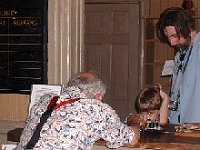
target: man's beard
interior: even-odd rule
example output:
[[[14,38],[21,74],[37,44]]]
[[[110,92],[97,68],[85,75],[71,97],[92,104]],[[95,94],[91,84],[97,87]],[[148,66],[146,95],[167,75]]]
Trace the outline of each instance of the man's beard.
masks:
[[[188,36],[184,44],[180,44],[175,46],[173,46],[176,51],[183,52],[188,50],[191,43],[191,36]]]

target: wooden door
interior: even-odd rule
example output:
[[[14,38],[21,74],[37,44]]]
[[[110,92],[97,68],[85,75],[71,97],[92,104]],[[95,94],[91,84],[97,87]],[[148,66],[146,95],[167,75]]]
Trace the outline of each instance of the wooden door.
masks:
[[[123,119],[131,112],[135,111],[134,104],[135,99],[137,92],[138,94],[140,77],[139,75],[140,71],[140,51],[139,47],[140,31],[139,15],[140,7],[139,3],[113,3],[115,4],[107,3],[86,3],[85,10],[86,10],[85,19],[86,17],[85,24],[85,70],[95,70],[99,72],[102,80],[103,80],[107,87],[107,92],[105,96],[105,100],[114,108],[122,119]]]

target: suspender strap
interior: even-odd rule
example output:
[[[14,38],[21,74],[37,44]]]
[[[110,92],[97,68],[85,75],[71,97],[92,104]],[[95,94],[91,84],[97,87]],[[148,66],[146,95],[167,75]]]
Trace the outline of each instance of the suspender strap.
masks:
[[[64,101],[58,104],[55,103],[57,102],[59,97],[58,96],[54,96],[56,97],[53,97],[47,108],[47,109],[42,115],[40,119],[40,121],[37,125],[33,134],[30,140],[26,146],[26,149],[33,149],[33,148],[38,141],[40,137],[40,133],[45,122],[46,124],[47,120],[51,115],[52,111],[59,108],[63,105],[68,104],[70,104],[80,99],[81,98],[69,99],[68,101]]]
[[[38,141],[40,137],[40,132],[44,124],[47,120],[51,114],[56,105],[57,99],[58,101],[58,96],[54,97],[53,98],[50,103],[51,103],[51,107],[48,108],[42,115],[40,119],[40,121],[37,125],[33,134],[30,140],[26,146],[26,149],[33,149],[33,148]]]

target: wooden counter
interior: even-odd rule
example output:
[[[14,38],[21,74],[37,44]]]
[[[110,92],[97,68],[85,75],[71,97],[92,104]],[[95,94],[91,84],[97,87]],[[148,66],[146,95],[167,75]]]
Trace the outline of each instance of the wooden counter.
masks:
[[[136,145],[131,147],[127,145],[119,149],[129,150],[127,149],[149,149],[168,150],[200,150],[200,131],[186,132],[183,133],[179,132],[175,132],[173,126],[169,126],[166,130],[161,133],[151,134],[141,134],[141,138],[139,143]],[[100,145],[105,147],[105,141],[101,140],[100,140],[95,143],[100,146]]]
[[[173,126],[168,126],[165,131],[161,132],[163,133],[149,134],[142,134],[141,132],[141,137],[140,141],[137,145],[133,146],[131,146],[125,145],[124,147],[118,148],[121,150],[127,150],[131,149],[140,150],[148,149],[167,150],[200,150],[200,131],[196,131],[183,133],[179,132],[175,132]],[[19,140],[21,130],[19,128],[16,130],[14,130],[10,132],[8,132],[8,141],[11,141],[18,142]],[[105,145],[105,141],[101,140],[100,140],[96,142],[93,149],[91,150],[104,150],[108,149]]]

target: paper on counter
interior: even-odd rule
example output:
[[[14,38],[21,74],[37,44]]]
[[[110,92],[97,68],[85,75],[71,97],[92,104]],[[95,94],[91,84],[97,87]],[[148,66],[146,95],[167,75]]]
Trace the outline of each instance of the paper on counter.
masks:
[[[166,60],[162,71],[162,75],[160,76],[171,76],[173,74],[174,66],[174,60]]]
[[[58,95],[60,95],[62,88],[62,86],[60,85],[56,85],[40,84],[34,84],[32,85],[31,94],[31,98],[29,108],[29,112],[30,114],[30,110],[35,103],[39,100],[40,100],[40,97],[46,94],[52,93]]]

